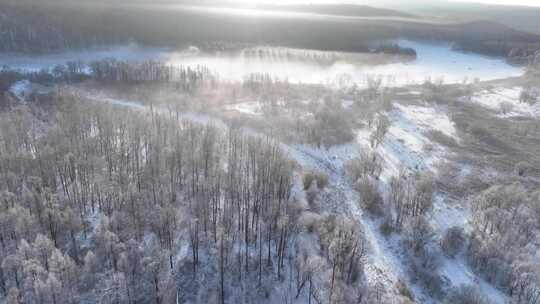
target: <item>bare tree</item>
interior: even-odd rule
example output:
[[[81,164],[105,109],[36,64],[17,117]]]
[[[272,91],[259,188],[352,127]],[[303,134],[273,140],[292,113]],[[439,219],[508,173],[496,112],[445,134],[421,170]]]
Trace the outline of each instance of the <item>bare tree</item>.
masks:
[[[389,129],[391,125],[390,121],[387,116],[380,114],[379,114],[376,121],[375,126],[375,130],[371,133],[370,138],[370,144],[372,148],[375,148],[383,142],[385,136],[389,130]]]

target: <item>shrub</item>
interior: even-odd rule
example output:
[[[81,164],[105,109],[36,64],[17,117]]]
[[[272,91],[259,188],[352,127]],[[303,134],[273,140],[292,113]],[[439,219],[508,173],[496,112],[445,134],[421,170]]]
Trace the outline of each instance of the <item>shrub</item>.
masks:
[[[387,218],[386,216],[383,222],[380,226],[380,230],[381,232],[384,236],[388,236],[394,232],[394,228],[392,219],[388,216]]]
[[[304,190],[305,190],[309,189],[312,185],[313,181],[316,181],[317,185],[318,188],[322,190],[323,189],[328,185],[328,177],[325,173],[317,171],[312,171],[304,174],[303,178],[303,182]]]
[[[488,302],[485,297],[476,287],[467,285],[463,285],[452,289],[446,297],[444,301],[445,304],[487,304]]]
[[[384,211],[384,201],[380,193],[377,188],[376,184],[369,179],[368,177],[364,177],[357,185],[357,191],[359,191],[361,195],[363,204],[368,211],[373,214],[378,215],[382,215]]]
[[[449,257],[455,257],[463,248],[464,243],[466,239],[464,230],[460,227],[455,226],[448,229],[443,236],[440,243],[442,251]]]
[[[511,112],[514,108],[513,104],[509,102],[505,101],[501,103],[500,102],[499,109],[501,113],[501,114],[505,115]]]
[[[369,152],[361,151],[359,157],[353,159],[349,161],[346,165],[346,169],[348,174],[353,180],[353,181],[357,181],[367,175],[377,179],[381,173],[382,169],[381,160],[379,156],[376,152]]]
[[[425,248],[420,255],[412,256],[408,257],[411,276],[425,287],[433,297],[443,297],[443,288],[445,283],[438,270],[439,266],[439,253],[429,248]]]
[[[523,177],[526,173],[528,169],[529,167],[530,169],[530,164],[527,164],[529,163],[522,161],[524,162],[520,162],[515,165],[515,171],[517,175]]]
[[[538,100],[538,96],[539,97],[537,92],[528,87],[526,88],[524,88],[520,94],[520,102],[525,103],[527,103],[531,105],[535,104]]]
[[[451,148],[453,147],[457,147],[458,145],[457,141],[452,137],[449,136],[438,130],[432,130],[428,131],[427,136],[432,140],[440,144]]]
[[[490,132],[487,128],[482,125],[478,123],[474,123],[469,126],[468,131],[474,136],[479,139],[492,137]]]
[[[401,295],[409,299],[413,302],[414,302],[414,297],[411,291],[405,283],[401,280],[400,280],[396,283],[396,287]]]
[[[432,240],[435,234],[432,227],[428,221],[422,216],[418,216],[410,219],[406,224],[405,235],[405,241],[410,249],[411,248],[416,256],[422,255],[425,251],[426,247]]]
[[[313,111],[313,120],[311,126],[307,135],[309,141],[316,144],[320,147],[322,145],[328,147],[352,141],[355,137],[355,135],[351,118],[352,113],[343,108],[342,105],[334,101],[326,101],[323,105]]]

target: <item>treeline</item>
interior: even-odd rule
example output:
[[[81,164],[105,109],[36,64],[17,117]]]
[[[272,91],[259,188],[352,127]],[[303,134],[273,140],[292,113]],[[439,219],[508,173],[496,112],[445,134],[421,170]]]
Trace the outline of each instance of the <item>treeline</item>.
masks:
[[[200,65],[193,68],[181,66],[176,66],[157,61],[133,62],[113,60],[103,60],[90,63],[90,67],[92,72],[91,76],[96,80],[108,82],[122,82],[126,83],[149,82],[172,83],[178,88],[186,91],[190,91],[205,86],[215,86],[217,82],[217,77],[212,73],[208,67]]]
[[[187,92],[193,92],[198,89],[206,87],[216,87],[219,78],[205,66],[188,67],[182,66],[176,66],[156,61],[133,62],[110,59],[87,63],[80,61],[74,61],[63,64],[57,65],[50,69],[44,69],[34,72],[15,70],[4,68],[0,70],[0,92],[6,92],[16,82],[24,79],[41,84],[74,83],[89,79],[110,83],[120,82],[126,84],[131,84],[145,82],[150,82],[168,84],[179,90]]]
[[[540,234],[540,196],[538,192],[529,192],[522,185],[516,184],[509,185],[494,185],[473,197],[473,227],[466,253],[469,261],[474,268],[493,284],[502,288],[519,304],[535,304],[540,303],[540,264],[537,257],[537,244]]]
[[[494,56],[507,57],[512,63],[519,64],[536,64],[538,54],[540,54],[540,43],[524,43],[508,41],[470,41],[465,41],[461,42],[455,46],[455,49],[468,52],[474,52]]]
[[[5,1],[1,4],[0,24],[2,28],[0,35],[0,52],[26,52],[31,53],[52,52],[61,50],[99,46],[128,41],[122,38],[113,27],[106,31],[104,25],[94,21],[98,16],[81,8],[77,11],[70,9],[60,8],[58,11],[54,4],[40,3],[29,4],[22,1],[20,3]],[[109,17],[102,15],[102,22]],[[90,23],[93,17],[94,26]],[[71,7],[72,3],[66,6]],[[101,32],[97,29],[105,30]],[[80,21],[79,25],[76,20]]]
[[[416,58],[417,54],[415,49],[406,47],[402,47],[397,44],[381,44],[383,45],[378,45],[372,52],[376,53],[380,53],[394,55],[399,55],[410,56],[414,58]]]

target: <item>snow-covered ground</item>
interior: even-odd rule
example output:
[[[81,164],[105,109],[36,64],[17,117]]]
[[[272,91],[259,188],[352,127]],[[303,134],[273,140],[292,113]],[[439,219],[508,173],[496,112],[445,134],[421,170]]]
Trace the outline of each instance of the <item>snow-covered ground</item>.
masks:
[[[435,105],[418,106],[412,105],[405,106],[400,104],[395,104],[395,106],[401,113],[403,117],[417,126],[419,131],[423,131],[431,128],[432,129],[440,131],[446,135],[455,139],[457,139],[456,130],[454,124],[450,119],[444,109]]]
[[[400,170],[405,169],[412,171],[435,171],[434,165],[441,160],[447,159],[450,152],[443,147],[432,142],[423,134],[430,130],[437,130],[459,142],[454,124],[450,119],[444,108],[436,106],[423,106],[395,104],[393,110],[388,114],[392,125],[382,144],[378,146],[375,150],[383,160],[383,170],[381,176],[383,186],[389,182],[390,178],[399,174]],[[439,270],[452,286],[458,286],[462,284],[477,285],[489,298],[491,303],[504,304],[507,300],[507,296],[473,273],[463,257],[449,258],[441,256],[441,266]],[[434,207],[430,215],[430,221],[439,238],[449,227],[458,226],[467,229],[469,225],[470,214],[469,210],[457,204],[450,204],[444,193],[437,193],[434,202]],[[387,239],[379,235],[375,232],[373,237],[379,239],[371,242],[381,246],[383,254],[394,257],[393,267],[401,267],[401,269],[393,272],[399,274],[404,268],[403,261],[399,261],[400,241],[399,236]],[[358,132],[357,139],[361,148],[370,150],[369,137],[372,130],[365,129]],[[424,297],[423,302],[433,302],[416,287],[412,285],[416,296],[420,295]],[[363,223],[374,226],[370,230],[377,231],[378,227],[373,220],[365,219]],[[394,255],[389,255],[387,251],[395,251]]]
[[[540,101],[532,105],[524,102],[520,102],[520,95],[523,89],[519,87],[513,87],[511,88],[497,88],[490,90],[484,90],[475,94],[471,97],[471,101],[489,109],[499,112],[499,117],[508,117],[523,116],[540,117]],[[501,108],[502,104],[508,104],[510,107],[508,113],[502,113]]]
[[[433,165],[444,158],[447,152],[445,148],[432,142],[425,134],[431,130],[436,130],[458,141],[454,125],[443,108],[434,106],[430,107],[424,106],[395,104],[393,109],[388,115],[391,122],[391,126],[387,134],[383,143],[376,148],[376,152],[381,156],[384,161],[385,165],[381,176],[382,180],[388,182],[392,176],[397,176],[402,169],[407,169],[412,171],[429,170],[434,170]],[[372,129],[362,129],[357,132],[357,141],[363,149],[371,149],[369,139]]]

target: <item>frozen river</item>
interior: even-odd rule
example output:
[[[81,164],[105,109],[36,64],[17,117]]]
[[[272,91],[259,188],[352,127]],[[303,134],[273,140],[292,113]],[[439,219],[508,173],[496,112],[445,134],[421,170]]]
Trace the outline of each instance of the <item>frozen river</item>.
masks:
[[[253,73],[268,73],[274,77],[296,83],[318,83],[336,85],[339,81],[365,84],[369,77],[381,77],[386,85],[396,86],[421,83],[427,79],[444,79],[445,83],[461,82],[465,79],[491,80],[522,75],[525,68],[510,65],[500,58],[493,58],[471,53],[464,53],[453,50],[449,45],[423,43],[401,40],[399,46],[414,48],[417,53],[417,59],[412,61],[386,63],[375,65],[367,65],[372,55],[313,51],[266,47],[257,49],[256,56],[247,56],[245,51],[223,54],[204,54],[193,48],[178,51],[169,49],[149,48],[134,46],[119,46],[106,49],[82,51],[74,51],[54,54],[33,56],[13,54],[0,54],[0,66],[6,65],[12,68],[35,71],[71,61],[79,61],[89,62],[109,58],[131,61],[160,60],[175,65],[194,66],[203,65],[218,74],[221,80],[238,81]],[[260,49],[264,50],[264,56],[257,56]],[[326,58],[322,64],[319,59]]]

